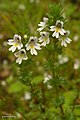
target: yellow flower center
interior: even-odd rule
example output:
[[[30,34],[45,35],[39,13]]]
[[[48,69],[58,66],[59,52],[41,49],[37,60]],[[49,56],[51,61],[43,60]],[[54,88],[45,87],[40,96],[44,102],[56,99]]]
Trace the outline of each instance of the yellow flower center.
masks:
[[[45,36],[44,41],[47,41],[47,37],[46,38]]]
[[[32,44],[29,46],[33,49],[34,48],[34,44]]]
[[[60,32],[60,28],[58,27],[56,27],[55,31],[58,32]]]
[[[18,45],[18,43],[14,43],[14,46],[17,47]]]
[[[19,57],[22,58],[24,57],[24,54],[21,53]]]

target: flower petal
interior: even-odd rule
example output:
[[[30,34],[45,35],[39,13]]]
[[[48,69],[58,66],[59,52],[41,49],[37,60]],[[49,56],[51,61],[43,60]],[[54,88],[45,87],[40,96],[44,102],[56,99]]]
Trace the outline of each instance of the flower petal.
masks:
[[[27,60],[28,59],[27,54],[23,59],[23,60]]]
[[[15,57],[19,57],[20,52],[17,52],[15,53],[14,54]]]
[[[68,43],[70,43],[72,40],[70,38],[66,38],[66,40],[64,40]]]
[[[16,42],[12,41],[7,42],[8,45],[12,45]]]
[[[25,48],[26,46],[26,50],[29,50],[30,49],[30,45],[28,44],[26,44]]]
[[[20,50],[23,46],[23,44],[18,44],[17,48]]]
[[[21,64],[22,62],[22,58],[18,58],[16,61],[16,63],[17,63]]]
[[[59,38],[59,32],[56,33],[56,38]]]
[[[9,48],[9,52],[10,51],[14,52],[16,49],[16,48],[17,47],[13,46]]]
[[[47,20],[48,22],[48,18],[44,17],[43,20],[46,24]]]
[[[7,41],[12,42],[14,41],[14,39],[10,39]]]
[[[60,33],[62,35],[64,35],[64,32],[61,28]]]
[[[41,23],[37,25],[40,26],[41,26],[41,27],[45,25],[45,22],[39,22]]]
[[[31,49],[30,51],[33,56],[33,54],[37,55],[37,51],[35,49]]]
[[[55,37],[56,36],[56,32],[55,31],[52,35],[52,37]]]
[[[48,45],[50,41],[49,37],[46,42],[47,42]]]
[[[50,26],[50,31],[55,31],[55,26]]]
[[[61,45],[67,47],[67,45],[65,41],[63,40],[61,43]]]
[[[43,30],[44,28],[45,27],[41,27],[36,30],[39,31],[39,32]]]
[[[66,33],[66,29],[65,31],[62,27],[61,31],[64,33]]]
[[[39,45],[35,45],[35,48],[39,50],[41,50],[41,47]]]
[[[43,38],[41,36],[39,39],[39,42],[42,42],[43,40]]]
[[[46,45],[46,41],[45,41],[40,45],[43,46],[45,47]]]

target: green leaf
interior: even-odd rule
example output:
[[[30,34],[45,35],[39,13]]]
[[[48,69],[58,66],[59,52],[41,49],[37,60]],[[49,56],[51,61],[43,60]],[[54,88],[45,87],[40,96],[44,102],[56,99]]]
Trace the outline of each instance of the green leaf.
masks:
[[[69,108],[70,104],[71,106],[75,98],[77,93],[75,92],[77,91],[72,90],[74,91],[68,91],[64,93],[65,99],[64,109],[65,108]]]
[[[9,88],[8,87],[8,92],[11,93],[16,93],[22,91],[24,89],[24,85],[22,83],[18,82],[11,84]]]
[[[37,76],[33,78],[31,82],[33,83],[31,84],[38,84],[42,82],[43,81],[43,77],[41,76]]]

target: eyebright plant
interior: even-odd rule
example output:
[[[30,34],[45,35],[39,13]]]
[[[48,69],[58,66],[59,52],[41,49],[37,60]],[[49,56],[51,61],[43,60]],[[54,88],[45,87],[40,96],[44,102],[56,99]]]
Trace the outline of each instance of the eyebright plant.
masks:
[[[17,57],[19,58],[15,61],[20,64],[22,63],[22,60],[27,60],[28,58],[29,57],[25,57],[23,56],[27,56],[27,51],[30,50],[31,55],[35,55],[39,54],[37,52],[37,50],[41,50],[41,46],[45,46],[44,47],[48,44],[50,43],[51,36],[49,35],[52,34],[52,37],[53,39],[54,37],[59,40],[57,41],[61,43],[61,46],[63,46],[67,47],[67,43],[70,43],[72,40],[69,38],[68,37],[70,33],[70,31],[64,29],[64,22],[60,20],[57,20],[55,24],[52,25],[54,26],[49,26],[48,21],[49,23],[50,19],[45,17],[43,18],[43,22],[39,22],[41,23],[37,25],[41,28],[39,28],[36,30],[40,32],[40,37],[38,38],[35,36],[30,36],[29,41],[28,39],[28,43],[26,43],[25,48],[26,46],[26,51],[24,47],[23,49],[23,45],[21,40],[21,36],[17,34],[15,34],[13,39],[9,39],[8,42],[9,45],[11,45],[13,46],[9,48],[9,51],[15,52],[16,49],[20,50],[18,52],[14,54],[16,58]],[[51,32],[52,30],[52,33]]]
[[[25,85],[30,86],[31,90],[30,90],[34,97],[38,103],[39,106],[35,106],[40,109],[41,120],[46,119],[44,120],[76,120],[75,114],[74,113],[72,108],[71,110],[71,107],[67,109],[66,110],[63,106],[65,102],[65,98],[63,94],[60,90],[60,87],[65,88],[67,84],[67,82],[64,77],[64,74],[62,77],[60,73],[61,64],[59,64],[58,59],[59,56],[62,56],[64,47],[67,47],[67,44],[71,43],[72,40],[69,37],[70,31],[66,29],[65,30],[66,19],[64,19],[62,9],[60,5],[58,5],[54,4],[50,6],[49,14],[48,12],[47,17],[43,17],[43,21],[38,24],[38,29],[36,30],[38,34],[37,36],[27,36],[27,32],[26,35],[21,35],[15,34],[13,38],[8,40],[8,44],[12,46],[9,49],[9,51],[15,52],[14,55],[17,58],[16,63],[22,64],[19,67],[19,78]],[[44,67],[45,74],[46,72],[48,76],[48,77],[44,79],[43,84],[47,85],[49,90],[50,88],[53,92],[53,97],[51,97],[49,101],[47,101],[47,105],[50,100],[52,102],[51,106],[53,109],[49,110],[48,106],[45,104],[44,94],[44,90],[40,90],[42,89],[36,86],[36,91],[34,88],[34,84],[32,83],[32,79],[35,74],[33,70],[34,70],[34,68],[30,69],[31,67],[31,63],[35,64],[33,61],[33,56],[38,55],[38,50],[42,52],[43,48],[44,46],[44,50],[47,51],[47,53],[49,57],[47,58],[45,53]],[[73,119],[70,119],[72,113],[74,115]],[[31,105],[36,103],[32,101]],[[54,111],[54,108],[58,108],[58,109]],[[22,63],[22,60],[24,60],[26,61]],[[71,114],[69,114],[69,111],[71,112]],[[62,61],[65,63],[65,60]],[[25,40],[28,42],[24,42]],[[36,105],[32,105],[33,107]],[[23,42],[25,43],[24,45]],[[52,106],[53,104],[53,108]],[[46,115],[45,113],[46,111]],[[44,116],[43,114],[44,112]],[[67,118],[68,116],[68,119]]]

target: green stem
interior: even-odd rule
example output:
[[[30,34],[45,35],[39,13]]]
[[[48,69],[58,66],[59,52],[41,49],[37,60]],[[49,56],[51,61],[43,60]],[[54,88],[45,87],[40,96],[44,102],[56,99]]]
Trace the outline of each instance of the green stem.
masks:
[[[56,84],[55,77],[54,78],[54,83],[57,96],[59,96],[59,93],[58,88]],[[61,115],[62,114],[64,117],[64,111],[62,105],[60,104]]]
[[[58,86],[57,86],[55,78],[56,78],[54,71],[54,64],[53,65],[53,71],[52,71],[54,83],[56,92],[56,95],[59,96]],[[60,110],[63,117],[64,115],[64,111],[62,105],[60,103]],[[52,62],[54,63],[55,57],[54,52],[52,58],[53,61]]]

